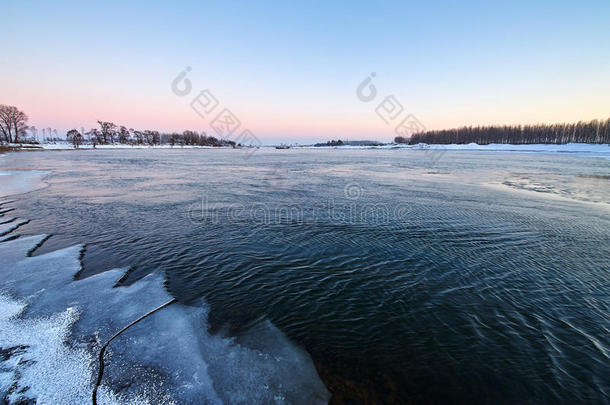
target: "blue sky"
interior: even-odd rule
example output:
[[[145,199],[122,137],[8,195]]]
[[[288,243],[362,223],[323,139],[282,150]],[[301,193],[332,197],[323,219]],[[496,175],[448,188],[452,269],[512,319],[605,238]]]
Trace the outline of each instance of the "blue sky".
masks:
[[[334,138],[391,140],[395,129],[379,118],[374,110],[384,97],[392,94],[408,112],[430,129],[469,125],[575,121],[610,117],[610,1],[576,3],[556,1],[526,2],[310,2],[303,4],[288,2],[47,2],[15,1],[4,7],[0,93],[0,103],[17,105],[29,114],[32,125],[56,128],[61,133],[73,127],[89,129],[98,118],[144,129],[175,130],[192,129],[210,131],[212,117],[200,118],[189,105],[199,91],[207,88],[219,102],[219,108],[229,108],[241,122],[241,128],[248,128],[264,141],[307,142]],[[356,87],[372,72],[377,73],[374,82],[380,97],[369,104],[356,98]],[[187,76],[194,90],[182,98],[171,92],[171,81],[187,66],[193,68]]]

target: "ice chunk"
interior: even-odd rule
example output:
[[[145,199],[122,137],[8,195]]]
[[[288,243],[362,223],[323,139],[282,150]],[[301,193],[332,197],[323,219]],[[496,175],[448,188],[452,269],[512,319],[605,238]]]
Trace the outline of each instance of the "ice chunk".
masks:
[[[4,267],[9,267],[27,256],[29,252],[33,250],[49,236],[47,235],[38,235],[36,236],[32,236],[20,238],[9,242],[4,242],[0,247],[0,272],[2,272]],[[0,289],[2,288],[2,284],[0,284]]]
[[[15,239],[20,236],[17,234],[7,234],[7,235],[0,237],[0,242],[8,241],[9,240]]]
[[[225,403],[252,403],[325,404],[330,400],[330,394],[318,376],[314,364],[307,353],[290,342],[283,333],[267,320],[260,323],[238,338],[236,344],[227,344],[227,339],[212,336],[203,342],[204,348],[204,357],[209,366],[209,372],[218,391]]]
[[[30,221],[24,220],[16,220],[6,223],[0,224],[0,236],[3,236],[13,231],[19,227],[23,225],[28,223]]]

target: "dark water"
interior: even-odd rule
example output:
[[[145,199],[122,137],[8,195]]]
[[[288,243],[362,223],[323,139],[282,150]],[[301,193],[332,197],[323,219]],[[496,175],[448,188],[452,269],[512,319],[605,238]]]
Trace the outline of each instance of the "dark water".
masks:
[[[610,395],[610,160],[560,155],[447,152],[438,161],[422,151],[364,150],[260,150],[247,159],[241,150],[118,150],[114,151],[44,152],[13,154],[0,160],[3,167],[53,170],[46,180],[50,187],[16,198],[17,216],[34,219],[18,231],[23,234],[54,233],[39,252],[78,243],[88,243],[83,277],[115,267],[132,266],[129,283],[152,271],[166,271],[171,292],[184,302],[203,295],[212,308],[211,321],[214,328],[236,334],[266,318],[309,351],[336,403],[609,403]]]

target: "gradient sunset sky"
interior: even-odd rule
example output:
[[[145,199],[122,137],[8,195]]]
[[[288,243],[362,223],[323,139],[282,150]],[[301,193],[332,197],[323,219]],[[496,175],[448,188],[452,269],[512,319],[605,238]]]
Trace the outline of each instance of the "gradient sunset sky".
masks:
[[[0,104],[16,105],[29,115],[31,126],[56,128],[62,137],[69,128],[91,128],[99,118],[134,128],[167,131],[193,129],[213,134],[208,124],[213,117],[201,118],[189,105],[201,90],[209,89],[219,102],[219,108],[229,108],[263,143],[324,141],[332,138],[390,140],[395,136],[393,129],[376,115],[375,109],[385,96],[392,95],[429,130],[467,125],[567,122],[610,117],[610,0],[585,2],[543,1],[504,2],[371,2],[227,2],[57,2],[7,1],[2,7]],[[365,103],[356,96],[356,87],[373,71],[376,75],[372,83],[379,92],[376,101]],[[173,94],[170,83],[188,66],[192,92],[185,96]]]

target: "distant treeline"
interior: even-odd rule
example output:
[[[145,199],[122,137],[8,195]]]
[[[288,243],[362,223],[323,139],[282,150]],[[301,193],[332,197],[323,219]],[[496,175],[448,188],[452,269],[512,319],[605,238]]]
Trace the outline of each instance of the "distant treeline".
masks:
[[[343,141],[339,139],[340,140],[334,140],[328,141],[325,143],[318,143],[314,144],[314,147],[333,146],[340,146],[344,145],[344,143]]]
[[[378,141],[363,140],[361,141],[344,141],[340,140],[331,140],[324,143],[317,143],[312,146],[318,147],[333,146],[341,146],[345,145],[354,146],[379,146],[384,144]]]
[[[202,132],[187,130],[180,133],[161,133],[155,130],[141,130],[130,128],[107,121],[97,121],[99,127],[90,129],[89,131],[72,129],[66,133],[66,139],[76,147],[84,143],[89,143],[93,145],[123,144],[128,145],[156,145],[161,144],[197,146],[241,146],[230,140],[220,139]],[[37,143],[38,131],[36,127],[28,125],[28,116],[16,107],[8,105],[0,105],[0,143]],[[45,129],[43,129],[43,141],[63,141],[57,135],[57,131],[47,127],[49,136],[45,136]]]
[[[66,133],[66,139],[74,144],[75,148],[86,141],[94,145],[122,144],[129,145],[157,145],[161,144],[197,146],[237,146],[234,141],[221,139],[211,136],[207,136],[205,132],[198,133],[197,131],[187,130],[180,133],[161,133],[155,130],[139,130],[115,124],[111,122],[98,121],[99,128],[93,128],[83,134],[74,128]]]
[[[455,129],[429,131],[413,134],[410,138],[396,137],[394,142],[413,144],[423,143],[432,144],[462,144],[475,143],[482,145],[493,143],[498,144],[551,144],[584,143],[606,144],[610,143],[610,117],[607,121],[597,120],[567,124],[545,124],[518,126],[491,126],[463,127]]]

